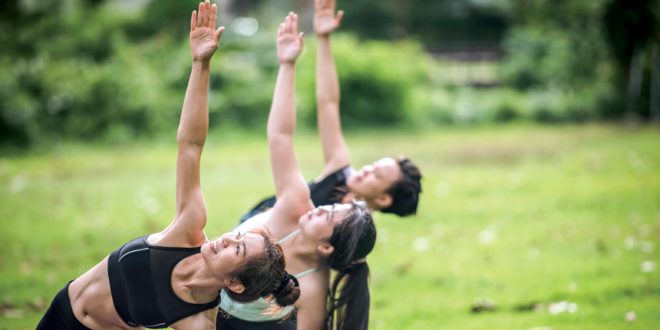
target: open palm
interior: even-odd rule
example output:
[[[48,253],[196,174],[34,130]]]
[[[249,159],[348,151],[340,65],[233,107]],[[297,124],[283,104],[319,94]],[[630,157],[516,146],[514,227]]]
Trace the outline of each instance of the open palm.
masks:
[[[297,24],[298,18],[296,14],[290,13],[285,19],[285,20],[279,27],[277,39],[277,54],[280,63],[286,63],[295,62],[303,48],[303,42],[302,33],[298,34]]]
[[[331,33],[339,27],[341,23],[343,16],[343,11],[339,11],[335,16],[336,0],[315,0],[314,27],[315,33],[321,35],[326,35]]]
[[[191,18],[190,41],[191,55],[192,53],[193,60],[201,61],[205,61],[210,59],[218,47],[221,34],[224,30],[224,27],[221,27],[216,30],[216,26],[217,8],[216,4],[211,5],[209,1],[207,0],[203,3],[199,3],[199,11],[193,11]]]

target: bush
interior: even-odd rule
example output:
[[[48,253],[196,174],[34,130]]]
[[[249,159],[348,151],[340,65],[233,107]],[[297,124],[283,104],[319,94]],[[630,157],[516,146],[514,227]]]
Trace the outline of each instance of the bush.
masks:
[[[362,41],[347,35],[336,35],[332,40],[337,69],[340,81],[341,97],[342,125],[347,128],[369,126],[394,126],[409,123],[414,114],[420,111],[417,107],[424,106],[423,102],[418,102],[414,99],[418,94],[415,90],[430,83],[428,71],[430,60],[417,42],[409,41],[396,42]],[[307,49],[300,62],[300,81],[298,90],[301,96],[299,101],[305,123],[312,124],[316,122],[315,107],[315,94],[314,83],[316,48],[313,42],[307,42]]]

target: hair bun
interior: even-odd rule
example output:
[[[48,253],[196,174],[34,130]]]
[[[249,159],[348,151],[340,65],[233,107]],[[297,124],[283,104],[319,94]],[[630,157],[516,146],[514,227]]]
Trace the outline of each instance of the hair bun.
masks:
[[[294,276],[288,273],[285,273],[278,288],[273,291],[276,301],[280,306],[287,306],[291,305],[296,302],[300,295],[300,289],[298,279]]]

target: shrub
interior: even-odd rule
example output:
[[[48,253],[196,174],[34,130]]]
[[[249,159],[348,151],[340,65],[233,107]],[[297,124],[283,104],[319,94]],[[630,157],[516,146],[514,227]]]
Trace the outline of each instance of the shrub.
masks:
[[[416,106],[424,106],[424,102],[416,102],[415,97],[420,94],[414,91],[430,82],[428,71],[431,62],[418,43],[411,41],[390,42],[362,41],[347,35],[336,35],[332,40],[334,53],[340,82],[342,123],[346,128],[368,126],[394,126],[409,123],[412,116],[417,112]],[[305,122],[311,124],[316,122],[314,81],[315,65],[315,45],[308,41],[306,52],[300,64],[300,82],[298,90],[301,95],[301,106]]]

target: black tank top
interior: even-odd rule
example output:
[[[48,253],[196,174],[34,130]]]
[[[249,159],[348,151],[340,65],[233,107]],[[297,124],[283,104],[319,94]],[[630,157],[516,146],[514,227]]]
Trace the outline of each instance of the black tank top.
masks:
[[[147,235],[130,241],[110,254],[108,262],[108,271],[112,298],[117,312],[125,322],[131,326],[140,326],[150,328],[164,328],[179,320],[189,316],[218,306],[220,298],[206,304],[193,304],[185,302],[176,295],[171,285],[172,271],[178,262],[189,256],[200,253],[200,248],[162,247],[149,245],[147,241]]]

